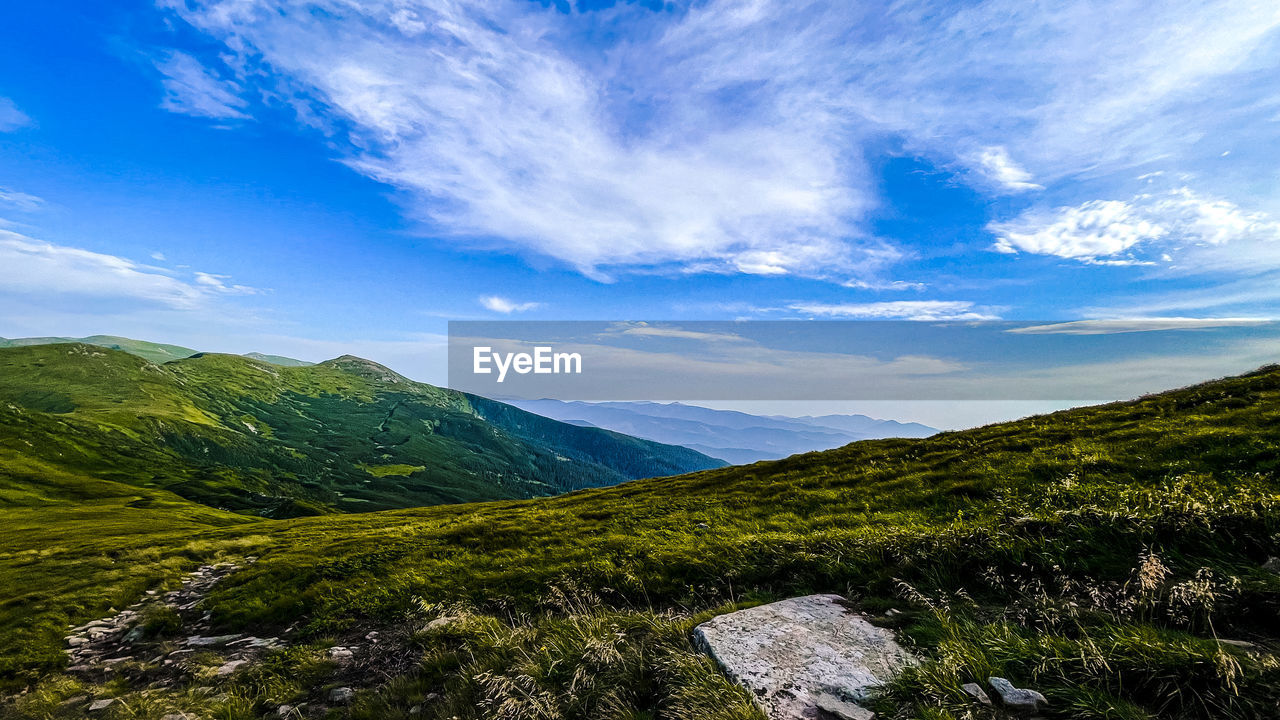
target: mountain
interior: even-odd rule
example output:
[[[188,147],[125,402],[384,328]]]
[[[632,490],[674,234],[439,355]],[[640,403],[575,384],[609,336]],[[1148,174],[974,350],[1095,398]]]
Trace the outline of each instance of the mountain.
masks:
[[[1276,717],[1280,686],[1280,367],[1126,402],[1067,411],[921,439],[870,440],[779,460],[579,491],[555,497],[288,519],[256,518],[217,511],[161,490],[77,475],[26,456],[28,465],[0,475],[0,686],[2,718],[85,717],[92,701],[110,717],[313,717],[422,719],[663,717],[761,720],[760,709],[691,642],[693,626],[721,613],[795,595],[836,592],[856,612],[895,635],[921,662],[870,700],[878,717],[950,719],[1015,717],[975,702],[962,686],[998,676],[1047,696],[1043,718],[1175,718],[1253,720]],[[115,609],[151,598],[130,641],[72,670],[64,650],[70,626],[119,627]],[[188,381],[211,360],[239,367],[238,384],[268,373],[246,360],[214,357],[138,372],[164,421],[214,410],[171,405],[160,377]],[[362,368],[385,386],[330,365],[293,376],[310,399],[386,391],[404,384],[375,367]],[[65,397],[48,396],[44,415],[71,418]],[[168,589],[191,609],[157,607]],[[68,453],[82,436],[68,424]],[[5,445],[27,447],[16,434]]]
[[[836,448],[858,440],[895,437],[924,437],[937,433],[936,429],[920,424],[875,419],[862,415],[831,415],[816,417],[759,416],[740,412],[719,410],[677,403],[627,402],[568,402],[548,399],[534,400],[512,400],[507,401],[528,411],[566,422],[599,427],[668,444],[681,445],[734,464],[741,464],[786,457],[797,453]]]
[[[36,337],[13,339],[0,338],[0,348],[53,344],[80,343],[119,350],[141,357],[153,363],[162,363],[195,355],[197,351],[181,346],[157,343],[116,336],[102,335],[96,335],[81,338],[59,337]],[[308,366],[314,364],[308,362],[282,356],[252,352],[243,356],[283,366]]]
[[[311,366],[316,363],[313,363],[283,356],[266,354],[256,352],[244,353],[244,357],[283,366],[292,367],[302,367]]]
[[[533,497],[653,475],[669,475],[723,464],[690,450],[558,422],[477,397],[414,382],[376,363],[348,356],[305,367],[280,366],[239,356],[199,353],[158,365],[126,352],[81,343],[0,347],[0,471],[20,475],[56,470],[124,484],[163,489],[209,506],[276,517],[339,511],[359,511],[478,500]]]
[[[132,354],[154,363],[162,363],[195,355],[195,350],[175,345],[156,343],[109,335],[95,335],[82,338],[54,337],[37,337],[13,339],[0,338],[0,347],[21,347],[54,344],[79,343],[118,350]]]

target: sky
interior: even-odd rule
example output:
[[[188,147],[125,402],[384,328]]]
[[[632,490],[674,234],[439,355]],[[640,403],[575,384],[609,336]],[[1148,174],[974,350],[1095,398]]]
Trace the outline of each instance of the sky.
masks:
[[[317,360],[348,352],[378,360],[418,379],[442,383],[448,320],[941,320],[1252,319],[1276,317],[1280,287],[1280,4],[1264,1],[1079,2],[579,2],[388,0],[187,0],[66,2],[0,6],[0,336],[118,334],[229,352],[259,351]]]

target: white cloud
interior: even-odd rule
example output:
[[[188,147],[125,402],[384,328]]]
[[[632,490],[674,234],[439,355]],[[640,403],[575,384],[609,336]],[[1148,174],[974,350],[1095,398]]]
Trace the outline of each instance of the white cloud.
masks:
[[[20,211],[29,212],[39,209],[44,203],[43,199],[34,195],[28,194],[0,186],[0,205],[11,207]]]
[[[220,293],[245,295],[258,293],[258,289],[247,286],[235,284],[226,284],[230,276],[195,271],[194,275],[195,283],[203,288],[207,288]]]
[[[564,13],[541,3],[494,0],[458,3],[441,0],[163,0],[161,4],[226,45],[229,65],[275,74],[267,93],[287,99],[307,124],[329,129],[348,148],[351,167],[406,191],[411,210],[447,235],[555,258],[599,279],[619,271],[660,269],[804,276],[872,283],[905,253],[870,236],[864,216],[878,201],[877,179],[861,157],[871,144],[893,136],[937,165],[967,168],[1005,192],[1029,190],[1078,174],[1106,177],[1155,160],[1190,163],[1206,151],[1196,141],[1210,131],[1227,144],[1259,133],[1252,117],[1280,83],[1257,70],[1274,67],[1280,5],[1222,0],[1158,3],[1116,0],[1103,15],[1087,0],[1042,5],[1006,0],[958,4],[841,2],[775,3],[716,0],[654,13],[628,4],[601,11]],[[235,115],[245,107],[230,91],[212,104]],[[606,48],[582,48],[583,36],[619,38]],[[1107,236],[1099,253],[1126,239]]]
[[[900,301],[832,304],[812,303],[799,303],[791,305],[790,309],[811,316],[854,319],[897,319],[934,321],[939,320],[989,320],[998,319],[997,315],[985,309],[976,307],[971,301],[947,301],[927,300],[923,301]]]
[[[212,297],[232,291],[239,292],[243,286],[228,287],[211,285],[204,278],[217,279],[199,272],[191,282],[158,268],[142,265],[122,257],[40,241],[12,232],[0,230],[0,294],[46,298],[61,295],[83,298],[126,300],[178,310],[188,310],[206,306]]]
[[[219,119],[249,119],[244,110],[249,103],[239,95],[241,89],[235,82],[221,78],[195,58],[185,53],[172,51],[157,59],[154,64],[163,76],[162,85],[165,92],[161,107],[172,112],[200,117]]]
[[[31,119],[25,113],[21,111],[11,99],[0,96],[0,132],[8,132],[32,125]]]
[[[982,148],[975,158],[977,164],[989,178],[1007,190],[1018,192],[1030,190],[1043,190],[1043,186],[1032,182],[1032,175],[1015,162],[1004,147],[996,146]]]
[[[541,307],[541,303],[535,302],[517,302],[495,295],[490,296],[482,296],[479,300],[480,304],[490,311],[505,314],[509,314],[523,312]]]
[[[744,337],[732,333],[710,332],[686,329],[672,325],[654,325],[644,322],[620,323],[606,334],[615,335],[649,337],[690,340],[702,342],[727,342],[734,343],[747,341]]]
[[[1032,212],[1009,222],[992,225],[989,229],[998,237],[994,249],[1006,253],[1024,252],[1090,261],[1119,254],[1139,243],[1164,236],[1167,230],[1139,212],[1129,202],[1093,200],[1076,207],[1059,208],[1052,213]]]
[[[1145,318],[1083,320],[1022,327],[1010,329],[1005,332],[1016,334],[1102,335],[1175,330],[1193,330],[1230,327],[1246,327],[1264,325],[1274,321],[1263,318],[1196,318],[1174,317],[1153,317]]]
[[[1141,194],[1127,201],[1092,200],[1075,207],[1063,207],[1050,212],[1031,211],[1011,221],[991,224],[988,229],[997,236],[994,248],[999,252],[1042,254],[1100,264],[1155,264],[1157,260],[1176,272],[1189,273],[1230,269],[1239,270],[1275,268],[1280,265],[1280,224],[1263,213],[1249,212],[1229,201],[1203,196],[1185,187],[1166,192]],[[1218,253],[1212,249],[1231,243],[1230,252]]]

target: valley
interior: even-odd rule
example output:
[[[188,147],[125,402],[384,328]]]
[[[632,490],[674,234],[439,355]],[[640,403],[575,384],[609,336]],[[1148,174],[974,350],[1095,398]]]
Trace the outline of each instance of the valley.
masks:
[[[892,681],[871,707],[885,717],[1006,717],[980,705],[960,686],[995,675],[1044,694],[1046,718],[1267,718],[1280,702],[1280,559],[1280,369],[1274,368],[1140,399],[918,439],[870,440],[772,462],[641,480],[549,497],[273,520],[215,510],[161,489],[58,472],[17,474],[7,465],[0,577],[8,595],[0,603],[0,674],[10,695],[8,717],[79,717],[91,703],[114,698],[101,717],[268,717],[275,716],[381,718],[666,716],[759,719],[760,709],[691,643],[692,627],[721,613],[802,594],[835,593],[895,636],[923,662]],[[212,587],[201,606],[211,619],[207,634],[276,638],[282,647],[219,676],[230,657],[216,648],[184,662],[177,676],[162,663],[194,630],[162,627],[102,680],[67,672],[64,634],[146,595],[176,588],[188,571],[221,562],[240,566]],[[354,666],[337,658],[353,646]]]

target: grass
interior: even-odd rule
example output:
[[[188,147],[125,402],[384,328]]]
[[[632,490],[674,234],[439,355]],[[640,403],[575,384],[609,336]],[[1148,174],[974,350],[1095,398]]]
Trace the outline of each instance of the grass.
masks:
[[[207,602],[219,627],[273,634],[301,620],[292,640],[303,648],[358,639],[378,628],[399,651],[393,673],[367,672],[347,716],[375,718],[474,718],[759,717],[742,692],[730,686],[687,640],[692,625],[718,612],[800,593],[837,591],[898,632],[926,661],[897,680],[880,700],[885,717],[949,718],[998,717],[968,700],[958,686],[996,674],[1049,696],[1049,718],[1270,718],[1280,706],[1280,577],[1261,567],[1280,547],[1280,370],[1269,370],[1121,404],[1075,410],[919,440],[868,441],[779,461],[634,482],[555,497],[345,515],[204,525],[178,537],[164,533],[128,540],[123,551],[153,558],[156,582],[170,582],[197,557],[253,553],[262,559],[221,583]],[[13,706],[28,717],[58,716],[43,708],[72,692],[55,661],[58,621],[77,622],[102,611],[69,576],[123,602],[141,592],[141,584],[85,559],[120,543],[88,538],[65,562],[83,562],[83,571],[32,561],[20,579],[0,565],[0,587],[48,588],[42,606],[6,618],[0,648],[16,648],[12,623],[36,623],[22,642],[46,649],[34,654],[1,652],[9,685],[34,683],[44,700]],[[217,709],[204,700],[189,707],[223,718],[260,717],[274,701],[316,700],[326,684],[355,681],[299,648],[254,676],[256,685],[237,685]],[[41,546],[8,531],[0,540],[13,557]],[[175,707],[184,702],[181,689],[157,694]],[[294,673],[319,673],[309,685],[292,681]],[[114,717],[156,717],[119,709]]]
[[[170,492],[211,507],[274,518],[506,498],[525,498],[652,475],[665,475],[722,464],[692,451],[541,418],[502,404],[410,381],[366,360],[346,357],[313,366],[285,367],[234,355],[200,354],[158,365],[122,351],[85,344],[49,344],[0,348],[0,473],[25,478],[15,485],[37,482],[24,468],[34,462],[68,473]]]

